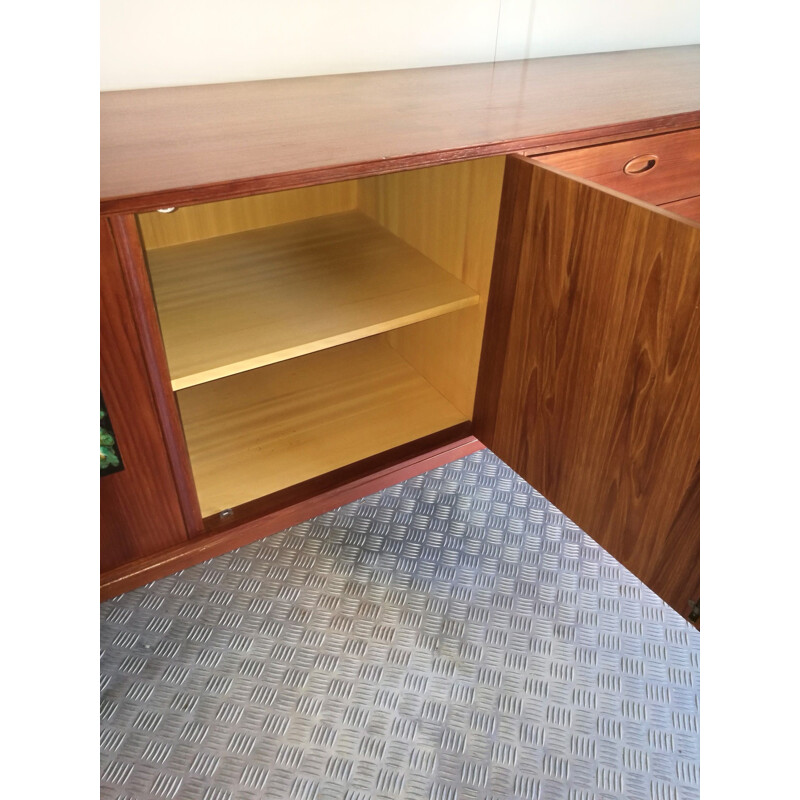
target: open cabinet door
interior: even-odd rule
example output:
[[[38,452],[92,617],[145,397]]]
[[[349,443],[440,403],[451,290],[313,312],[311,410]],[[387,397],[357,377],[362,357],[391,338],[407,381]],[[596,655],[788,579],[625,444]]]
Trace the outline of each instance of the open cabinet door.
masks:
[[[690,601],[699,600],[699,224],[521,157],[508,157],[476,409],[476,434],[487,446],[681,614],[690,613]]]

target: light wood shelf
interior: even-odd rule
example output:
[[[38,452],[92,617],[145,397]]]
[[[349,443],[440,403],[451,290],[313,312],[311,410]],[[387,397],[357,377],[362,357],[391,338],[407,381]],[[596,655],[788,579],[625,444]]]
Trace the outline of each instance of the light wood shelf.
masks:
[[[203,517],[279,490],[465,421],[465,417],[392,349],[381,335],[180,391],[177,395]]]
[[[478,304],[478,294],[425,256],[359,212],[350,211],[148,251],[148,259],[173,388],[177,390],[310,353]]]

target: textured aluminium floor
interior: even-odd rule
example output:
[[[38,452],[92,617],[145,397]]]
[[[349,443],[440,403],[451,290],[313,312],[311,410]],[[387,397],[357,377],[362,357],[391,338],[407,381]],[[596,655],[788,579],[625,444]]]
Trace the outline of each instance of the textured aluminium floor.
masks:
[[[334,800],[598,800],[690,800],[699,796],[699,634],[488,450],[480,452],[101,604],[101,798],[146,800],[150,798]]]

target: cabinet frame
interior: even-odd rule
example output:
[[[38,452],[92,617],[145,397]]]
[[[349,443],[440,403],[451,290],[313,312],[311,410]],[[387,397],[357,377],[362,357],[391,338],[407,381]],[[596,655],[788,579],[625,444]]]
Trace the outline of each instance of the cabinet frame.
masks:
[[[125,468],[100,478],[101,521],[100,564],[103,572],[156,551],[182,545],[187,539],[187,526],[181,506],[173,472],[174,456],[164,437],[162,414],[157,402],[146,350],[135,310],[135,290],[131,285],[120,250],[120,239],[114,235],[113,219],[100,218],[100,376],[103,398],[114,428],[116,444]]]
[[[196,179],[194,183],[127,192],[116,189],[102,192],[101,217],[113,232],[114,246],[126,280],[135,333],[140,343],[160,430],[161,445],[167,452],[174,486],[163,486],[179,506],[187,540],[115,565],[101,574],[101,598],[109,597],[274,532],[369,493],[468,454],[482,446],[472,432],[485,430],[487,408],[491,408],[491,383],[480,377],[474,421],[394,450],[249,505],[246,515],[229,522],[202,520],[179,413],[170,382],[144,254],[135,214],[165,206],[192,204],[375,175],[499,154],[546,153],[698,127],[699,113],[694,105],[697,47],[540,60],[498,70],[513,76],[512,84],[535,74],[549,74],[554,98],[559,96],[559,84],[566,81],[577,86],[576,95],[593,92],[591,81],[608,68],[597,80],[632,84],[604,114],[589,120],[582,116],[580,95],[576,97],[575,110],[556,118],[556,129],[531,118],[525,131],[517,125],[520,106],[508,106],[510,123],[504,127],[503,111],[493,112],[501,123],[493,134],[464,135],[458,124],[446,119],[436,131],[436,147],[414,151],[414,126],[380,151],[378,131],[368,139],[334,141],[327,164],[310,154],[304,164],[302,148],[293,147],[265,170],[255,157],[251,172],[220,181]],[[494,275],[490,304],[485,331],[483,358],[496,346],[507,295],[501,285],[517,280],[513,274]],[[126,134],[130,151],[119,150],[119,130],[112,126],[103,148],[121,163],[134,151],[146,159],[160,158],[138,126]],[[491,64],[414,71],[419,81],[457,81],[469,73],[483,81],[495,69]],[[673,92],[656,115],[641,110],[654,107],[646,95],[655,78],[673,82],[663,93]],[[358,76],[342,76],[340,99],[359,84]],[[336,116],[337,95],[332,97],[320,116]],[[394,74],[379,79],[383,92],[392,92]],[[300,92],[320,93],[315,80],[309,79]],[[420,114],[433,114],[440,99],[433,97],[429,109]],[[688,498],[682,513],[689,519],[693,501]],[[186,87],[187,94],[207,88],[215,95],[213,87]],[[240,150],[236,158],[246,164],[247,152]],[[476,93],[461,87],[459,98]],[[187,152],[203,143],[187,141]],[[236,120],[230,125],[235,150]],[[362,120],[348,121],[354,133]],[[280,93],[285,82],[270,82]],[[481,97],[488,111],[493,101]],[[113,106],[123,99],[112,93]],[[151,90],[161,92],[163,97],[176,90]],[[508,246],[498,238],[497,248]],[[282,124],[297,126],[297,119]]]

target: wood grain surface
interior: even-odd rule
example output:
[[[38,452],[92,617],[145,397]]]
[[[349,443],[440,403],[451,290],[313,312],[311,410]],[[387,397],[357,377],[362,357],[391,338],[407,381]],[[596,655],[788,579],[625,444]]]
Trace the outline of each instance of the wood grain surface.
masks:
[[[392,330],[387,338],[394,348],[467,417],[472,416],[484,323],[492,267],[505,157],[493,157],[358,180],[358,207],[365,213],[478,293],[480,299],[478,305],[454,313],[441,315],[421,323]]]
[[[472,422],[464,421],[361,459],[263,496],[230,509],[231,513],[223,515],[215,514],[204,519],[206,533],[222,533],[285,508],[302,503],[313,503],[315,498],[332,490],[381,473],[395,465],[408,462],[472,435]]]
[[[698,222],[700,222],[700,196],[695,196],[664,204],[660,207],[664,209]]]
[[[476,408],[476,436],[678,611],[686,615],[688,600],[698,598],[699,526],[699,226],[642,203],[517,157],[508,160],[490,308],[479,383],[481,395]]]
[[[347,212],[150,251],[148,260],[173,386],[177,390],[299,356],[478,304],[477,293],[417,251],[358,212]]]
[[[125,277],[131,315],[135,325],[163,437],[187,532],[191,536],[202,533],[203,525],[178,408],[170,383],[167,361],[152,292],[151,284],[136,218],[132,214],[109,217],[109,224],[113,234],[120,265]]]
[[[178,397],[203,516],[208,516],[277,491],[465,421],[465,417],[406,363],[381,337],[373,337],[180,391]]]
[[[656,205],[660,205],[698,195],[700,191],[700,132],[697,128],[679,132],[537,156],[536,161],[556,168]],[[641,155],[653,155],[657,160],[653,168],[638,174],[628,174],[623,170],[627,162]]]
[[[179,208],[170,213],[155,212],[140,214],[138,218],[144,244],[147,250],[195,241],[352,210],[357,206],[357,181],[343,181],[334,183],[257,195]]]
[[[524,148],[617,134],[620,138],[696,126],[699,119],[699,46],[689,46],[480,64],[216,85],[110,92],[101,94],[101,213],[119,213],[228,198],[518,150]]]
[[[125,563],[186,541],[187,534],[169,461],[130,304],[124,274],[118,258],[109,221],[103,218],[100,228],[100,259],[101,281],[100,314],[100,384],[125,469],[100,478],[101,517],[100,524],[100,564],[103,572]]]

